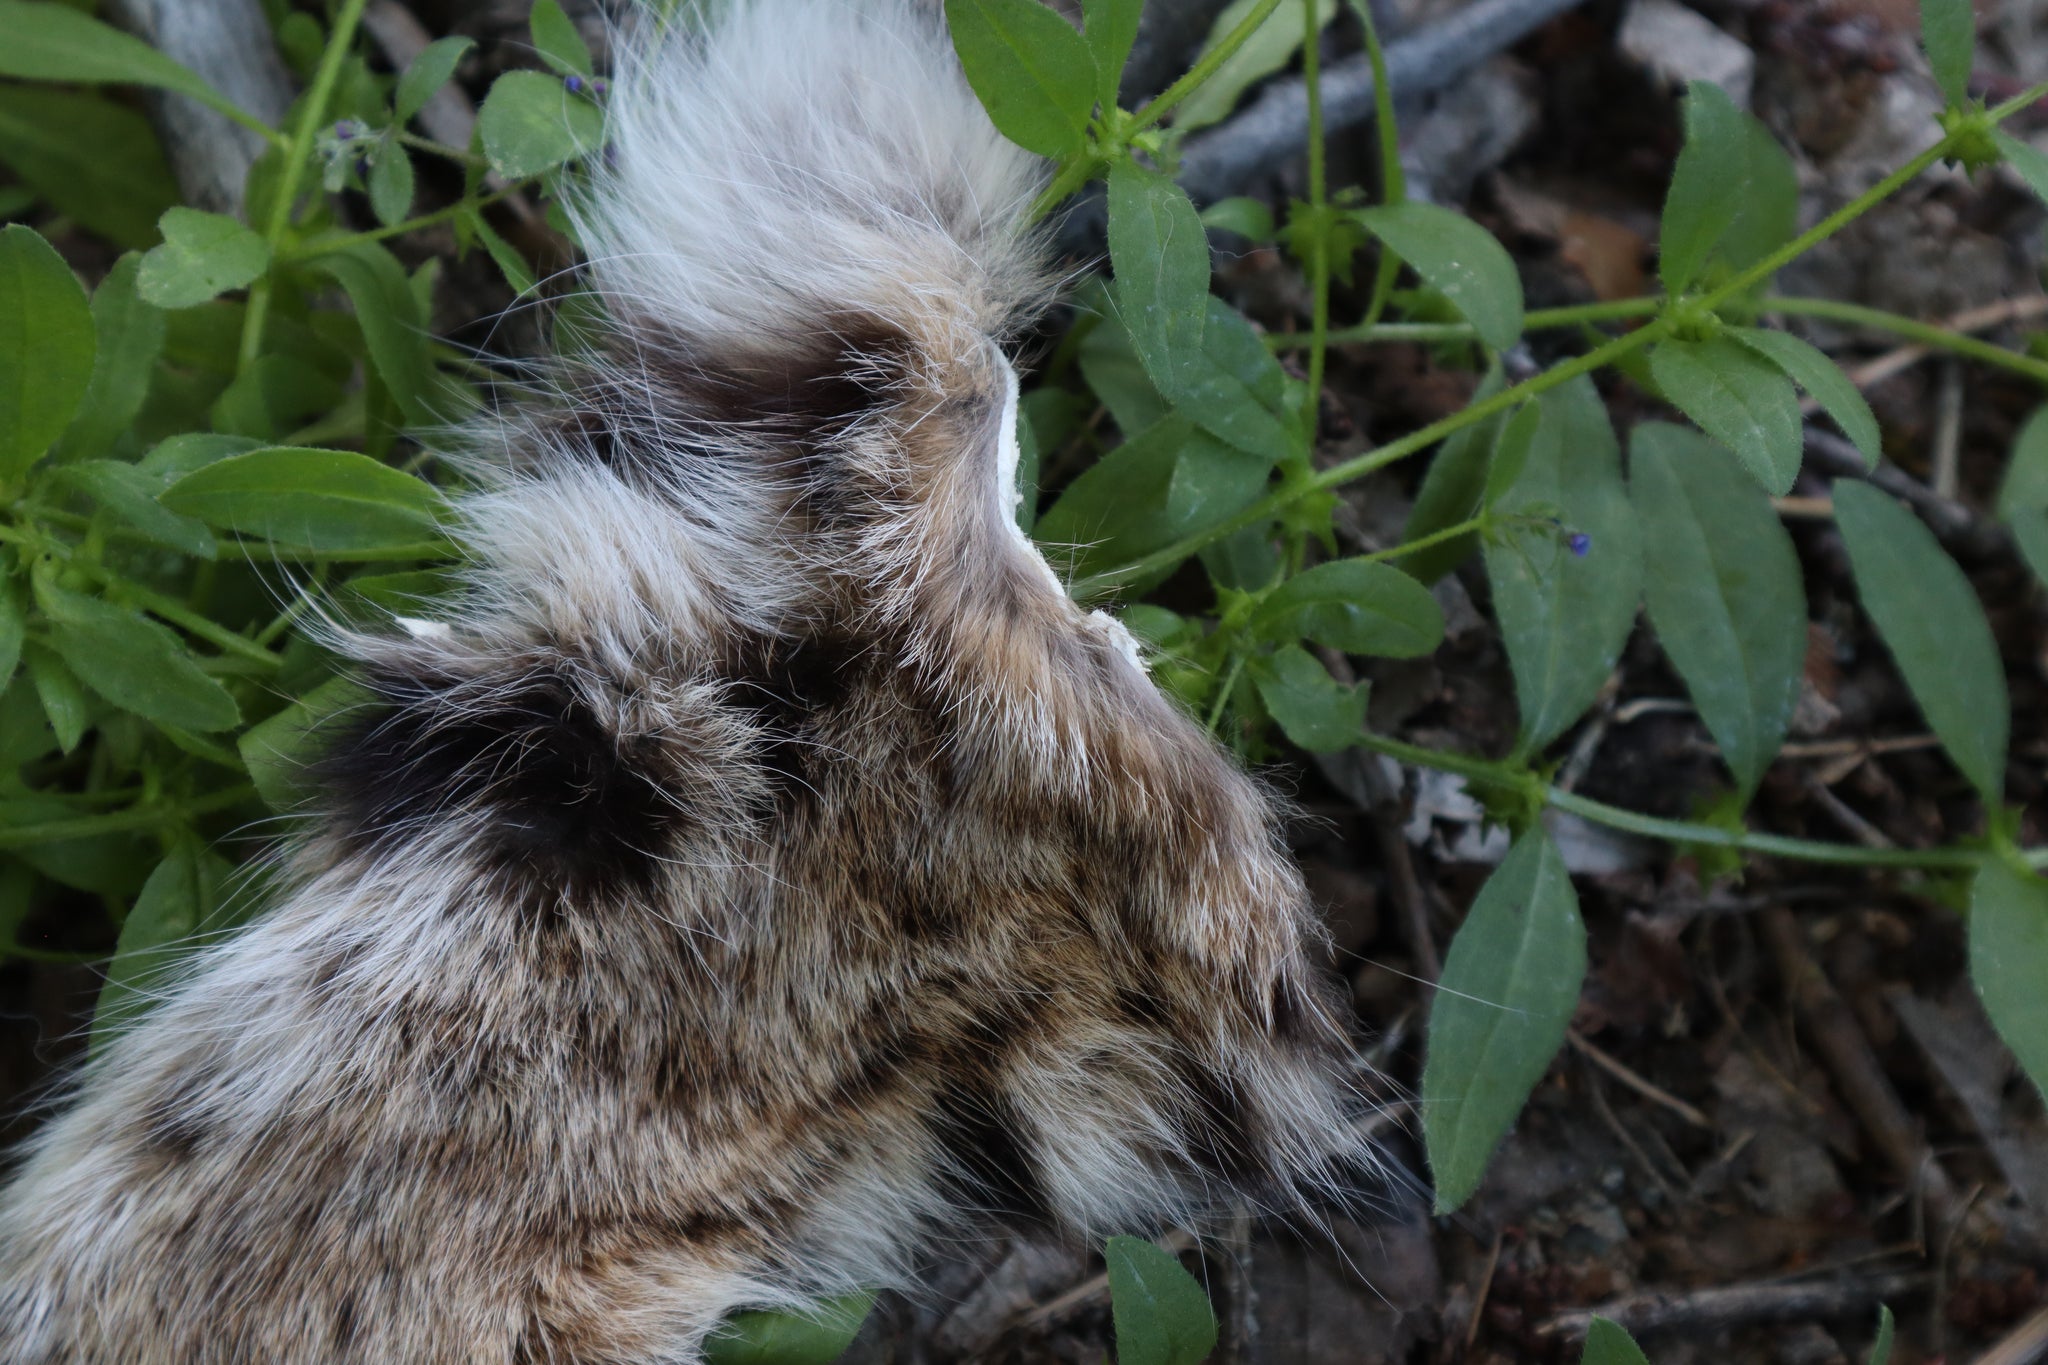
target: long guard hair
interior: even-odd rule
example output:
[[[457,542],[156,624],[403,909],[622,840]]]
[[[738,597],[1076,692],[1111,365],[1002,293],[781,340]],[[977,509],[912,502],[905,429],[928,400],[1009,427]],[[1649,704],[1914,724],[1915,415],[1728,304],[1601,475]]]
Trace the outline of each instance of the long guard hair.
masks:
[[[1116,623],[1075,607],[1014,521],[1016,379],[1002,347],[1049,300],[1048,275],[1025,216],[1043,168],[995,133],[963,78],[930,0],[725,0],[694,27],[627,42],[609,116],[615,155],[580,209],[591,283],[609,323],[594,346],[550,363],[552,393],[494,416],[463,452],[470,588],[439,622],[350,643],[373,698],[324,760],[322,819],[295,852],[290,894],[241,935],[197,953],[150,1019],[90,1064],[71,1108],[40,1131],[0,1200],[0,1362],[8,1365],[190,1365],[202,1362],[694,1362],[722,1314],[905,1280],[940,1240],[1011,1225],[1074,1238],[1192,1223],[1224,1206],[1294,1207],[1361,1161],[1348,1038],[1311,964],[1316,932],[1269,797],[1155,689]]]

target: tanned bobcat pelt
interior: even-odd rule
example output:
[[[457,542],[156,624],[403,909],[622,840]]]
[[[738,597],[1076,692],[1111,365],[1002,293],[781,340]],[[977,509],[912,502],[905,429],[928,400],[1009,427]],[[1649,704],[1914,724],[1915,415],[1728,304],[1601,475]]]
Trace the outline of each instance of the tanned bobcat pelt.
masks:
[[[1197,1219],[1227,1200],[1286,1206],[1358,1160],[1346,1034],[1313,978],[1311,917],[1268,798],[1150,684],[1120,628],[1073,605],[1013,522],[1015,380],[1002,344],[1048,297],[1026,212],[1042,168],[995,133],[961,76],[936,9],[912,0],[731,0],[689,32],[626,43],[609,122],[616,155],[581,214],[610,333],[595,353],[554,363],[552,391],[486,429],[468,453],[472,589],[444,621],[353,643],[376,698],[326,760],[326,819],[297,855],[295,890],[244,934],[202,952],[150,1018],[89,1068],[75,1106],[44,1128],[0,1202],[0,1362],[691,1362],[723,1313],[902,1280],[933,1244],[1008,1221],[1081,1237]]]

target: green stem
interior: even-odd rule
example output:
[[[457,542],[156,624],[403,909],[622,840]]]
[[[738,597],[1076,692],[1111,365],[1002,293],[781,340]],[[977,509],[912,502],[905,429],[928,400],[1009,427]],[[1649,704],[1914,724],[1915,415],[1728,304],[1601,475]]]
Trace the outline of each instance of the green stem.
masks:
[[[1362,560],[1379,562],[1402,557],[1459,537],[1484,530],[1490,518],[1483,513],[1388,549],[1359,556]]]
[[[1381,204],[1390,206],[1406,202],[1405,174],[1399,158],[1398,128],[1393,105],[1393,99],[1382,47],[1371,12],[1370,0],[1354,0],[1353,7],[1363,26],[1366,48],[1374,79],[1375,124],[1378,138],[1382,187]],[[1375,272],[1375,280],[1362,325],[1369,327],[1377,323],[1391,298],[1401,265],[1400,258],[1382,244]]]
[[[487,159],[436,140],[401,130],[395,134],[401,144],[468,166],[489,169]]]
[[[1646,816],[1550,786],[1525,769],[1463,755],[1450,754],[1368,733],[1358,738],[1359,746],[1409,765],[1448,772],[1497,790],[1520,790],[1536,796],[1543,804],[1607,827],[1668,842],[1719,847],[1801,861],[1833,865],[1966,872],[1981,866],[1984,853],[1954,847],[1935,849],[1871,849]],[[2023,851],[2023,859],[2034,868],[2048,867],[2048,848]]]
[[[1125,581],[1172,567],[1208,545],[1273,518],[1299,500],[1359,478],[1428,447],[1459,430],[1518,405],[1569,380],[1597,370],[1668,335],[1676,324],[1668,311],[1643,326],[1415,432],[1276,491],[1223,521],[1127,564],[1076,580],[1070,591],[1077,601],[1104,594]],[[1774,275],[1780,269],[1893,194],[1945,155],[1951,139],[1943,138],[1815,226],[1719,286],[1696,297],[1696,307],[1709,311]]]
[[[1153,125],[1215,73],[1258,29],[1278,8],[1282,0],[1261,0],[1254,9],[1218,43],[1202,56],[1188,72],[1136,112],[1128,130],[1135,133]]]
[[[139,805],[100,815],[84,816],[0,829],[0,848],[11,849],[151,828],[164,824],[179,823],[237,805],[258,793],[252,784],[240,784],[187,802],[171,805]]]
[[[378,242],[456,218],[467,212],[476,211],[519,193],[521,187],[513,186],[487,195],[464,199],[434,211],[391,225],[372,230],[316,238],[279,254],[277,258],[282,263],[294,263],[352,249],[357,246]]]
[[[1524,331],[1563,329],[1610,321],[1654,315],[1663,301],[1654,297],[1645,297],[1531,311],[1524,316]],[[1333,344],[1405,341],[1422,343],[1473,339],[1478,334],[1468,323],[1365,323],[1351,327],[1332,330],[1328,340]],[[1276,333],[1268,340],[1277,350],[1302,345],[1300,333]]]
[[[1238,678],[1245,664],[1245,656],[1242,651],[1233,649],[1227,667],[1214,701],[1204,723],[1206,732],[1215,735],[1229,698],[1234,690]]]
[[[2048,385],[2048,363],[1974,337],[1893,313],[1856,304],[1817,298],[1771,296],[1759,301],[1759,311],[1823,318],[1884,331],[1914,342],[2019,373]]]
[[[313,82],[302,106],[298,123],[285,150],[285,163],[263,232],[274,261],[291,221],[294,200],[318,130],[324,119],[343,63],[368,0],[344,0]],[[268,271],[250,289],[240,347],[239,368],[245,372],[260,354],[272,289]]]
[[[1098,158],[1091,152],[1084,151],[1060,168],[1053,179],[1033,203],[1028,215],[1028,222],[1037,223],[1086,183],[1099,165]]]
[[[1330,303],[1330,225],[1324,214],[1327,202],[1327,188],[1319,66],[1320,30],[1317,0],[1302,0],[1305,19],[1303,60],[1308,122],[1307,145],[1310,210],[1317,228],[1310,246],[1310,282],[1312,302],[1311,338],[1308,368],[1308,408],[1303,421],[1306,461],[1312,464],[1318,425],[1326,362]]]

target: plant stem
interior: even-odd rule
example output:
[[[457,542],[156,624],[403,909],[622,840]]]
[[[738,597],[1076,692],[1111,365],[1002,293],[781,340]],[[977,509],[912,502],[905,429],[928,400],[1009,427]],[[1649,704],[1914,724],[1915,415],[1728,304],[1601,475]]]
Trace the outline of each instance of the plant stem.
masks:
[[[1282,0],[1260,0],[1259,4],[1217,44],[1206,52],[1188,72],[1136,112],[1128,128],[1134,133],[1151,126],[1201,85],[1250,38],[1278,7]]]
[[[1818,317],[1888,332],[1914,342],[2016,372],[2048,385],[2048,362],[1967,335],[1890,312],[1855,304],[1819,298],[1772,296],[1759,301],[1759,311]]]
[[[368,0],[344,0],[310,89],[301,108],[298,123],[285,150],[285,163],[264,230],[264,238],[272,253],[274,266],[279,248],[291,221],[294,199],[318,129],[324,119],[343,63]],[[272,289],[268,270],[250,289],[240,346],[239,369],[245,372],[260,354]]]
[[[1353,0],[1353,8],[1363,27],[1366,49],[1374,80],[1375,125],[1378,139],[1382,186],[1381,205],[1392,206],[1406,201],[1405,173],[1399,158],[1399,135],[1382,44],[1371,11],[1371,0]],[[1369,327],[1377,323],[1391,297],[1401,264],[1400,258],[1382,242],[1375,271],[1374,283],[1362,325]]]
[[[1485,512],[1473,517],[1387,549],[1359,556],[1363,560],[1377,562],[1403,557],[1444,542],[1485,529],[1489,519]]]
[[[1330,299],[1330,224],[1324,212],[1327,206],[1327,186],[1319,69],[1320,28],[1317,0],[1302,0],[1304,15],[1303,69],[1306,84],[1308,129],[1307,138],[1309,206],[1316,230],[1310,244],[1309,270],[1312,304],[1311,339],[1307,373],[1308,401],[1304,423],[1304,463],[1313,462],[1326,362]]]
[[[1215,734],[1229,699],[1245,664],[1246,655],[1240,650],[1233,649],[1224,675],[1213,703],[1204,723],[1205,730],[1210,734]]]
[[[18,848],[144,829],[167,823],[182,822],[198,816],[229,808],[257,794],[253,784],[240,784],[176,805],[136,805],[120,811],[0,829],[0,848]]]
[[[512,186],[483,196],[468,198],[396,224],[372,230],[316,238],[278,255],[277,260],[286,263],[294,263],[352,249],[357,246],[381,241],[456,218],[467,212],[479,210],[519,193],[520,187]]]
[[[1314,478],[1294,482],[1220,522],[1129,563],[1075,581],[1070,590],[1078,601],[1102,594],[1130,579],[1172,567],[1210,544],[1276,516],[1300,499],[1347,483],[1426,448],[1452,433],[1606,365],[1669,334],[1675,323],[1668,312],[1641,327],[1424,428],[1320,472]],[[1952,139],[1943,138],[1810,229],[1754,265],[1694,300],[1698,307],[1707,311],[1753,287],[1893,194],[1946,154]]]

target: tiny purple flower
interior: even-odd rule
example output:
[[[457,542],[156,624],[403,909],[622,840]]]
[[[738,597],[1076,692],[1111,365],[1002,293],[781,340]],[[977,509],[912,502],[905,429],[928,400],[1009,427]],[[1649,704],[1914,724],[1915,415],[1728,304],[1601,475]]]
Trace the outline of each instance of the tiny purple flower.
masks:
[[[346,141],[355,137],[357,130],[355,123],[351,120],[338,120],[333,127],[333,136],[339,140]]]
[[[355,170],[358,177],[367,179],[370,172],[370,161],[364,157],[358,157],[355,162]]]
[[[590,86],[592,93],[600,97],[605,96],[609,90],[608,81],[602,78],[596,78],[591,81]]]
[[[1585,558],[1591,549],[1592,540],[1589,534],[1582,532],[1574,532],[1569,535],[1567,542],[1568,547],[1574,556],[1580,558]]]
[[[570,74],[564,78],[563,83],[565,88],[571,93],[580,93],[584,87],[584,80],[580,75]]]

